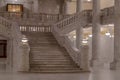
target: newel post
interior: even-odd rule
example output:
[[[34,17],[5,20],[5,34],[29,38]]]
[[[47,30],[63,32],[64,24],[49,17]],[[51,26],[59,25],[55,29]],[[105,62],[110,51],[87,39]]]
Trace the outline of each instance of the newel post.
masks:
[[[83,70],[88,71],[90,71],[90,68],[89,63],[90,65],[89,60],[89,46],[87,45],[83,45],[81,46],[80,59],[81,57],[80,62],[80,66]]]

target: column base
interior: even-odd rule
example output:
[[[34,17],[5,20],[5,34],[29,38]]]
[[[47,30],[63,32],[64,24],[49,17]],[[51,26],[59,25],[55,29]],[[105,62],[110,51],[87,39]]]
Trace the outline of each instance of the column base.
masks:
[[[92,69],[99,70],[103,69],[107,70],[108,69],[109,71],[110,67],[110,63],[104,63],[103,61],[95,60],[91,60],[91,61],[90,65]]]
[[[110,69],[113,70],[120,70],[120,60],[119,62],[113,61],[110,65]]]

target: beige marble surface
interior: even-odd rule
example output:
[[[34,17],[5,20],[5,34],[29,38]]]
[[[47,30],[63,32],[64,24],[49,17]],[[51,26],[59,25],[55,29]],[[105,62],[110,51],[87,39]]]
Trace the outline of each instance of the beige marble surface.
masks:
[[[115,71],[105,70],[101,70],[97,71],[99,70],[94,71],[96,70],[92,71],[91,73],[63,73],[65,74],[60,73],[54,74],[40,73],[12,73],[4,72],[0,72],[0,80],[120,80],[120,74],[119,76],[120,72],[120,71]]]

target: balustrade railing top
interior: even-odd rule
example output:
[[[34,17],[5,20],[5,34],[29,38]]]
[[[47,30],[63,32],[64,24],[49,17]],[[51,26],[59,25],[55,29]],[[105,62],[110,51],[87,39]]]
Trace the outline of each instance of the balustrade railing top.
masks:
[[[32,18],[33,20],[33,18],[43,22],[51,21],[52,22],[56,22],[63,19],[68,17],[72,15],[69,15],[63,14],[64,15],[60,14],[53,14],[39,13],[30,13],[16,12],[0,12],[0,16],[10,19],[27,19],[25,18],[29,19]]]
[[[84,11],[83,11],[79,13],[77,13],[72,16],[60,21],[55,24],[54,25],[55,28],[61,30],[63,30],[68,27],[65,27],[72,24],[76,24],[77,21],[79,24],[80,21],[83,22],[86,21],[87,23],[87,24],[91,22],[93,20],[91,19],[93,14],[92,11],[93,10],[86,10]],[[84,20],[84,19],[85,19],[86,20]],[[83,21],[82,21],[82,20],[83,20]]]
[[[114,23],[114,7],[107,7],[109,8],[105,8],[101,10],[100,19],[101,17],[101,24],[110,24]]]
[[[101,15],[102,17],[107,16],[115,15],[114,14],[114,7],[107,7],[109,8],[105,8],[101,10]]]

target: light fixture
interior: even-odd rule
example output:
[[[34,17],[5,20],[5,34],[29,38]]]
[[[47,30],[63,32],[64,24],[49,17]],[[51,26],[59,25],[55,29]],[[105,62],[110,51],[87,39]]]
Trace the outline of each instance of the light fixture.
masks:
[[[24,43],[28,42],[28,40],[26,39],[22,39],[23,44]]]
[[[114,35],[110,35],[110,38],[114,38]]]
[[[83,39],[82,41],[83,45],[85,45],[89,42],[88,41],[87,39]]]
[[[90,34],[89,37],[92,37],[92,34]]]
[[[115,25],[113,24],[109,24],[107,25],[113,27]]]
[[[91,2],[93,0],[84,0],[87,2]]]
[[[89,2],[92,0],[87,0]]]
[[[108,32],[105,33],[106,36],[110,36],[110,33]]]
[[[76,36],[73,36],[74,39],[76,39]]]
[[[22,39],[23,40],[21,40],[23,44],[28,42],[28,40],[24,34]]]

